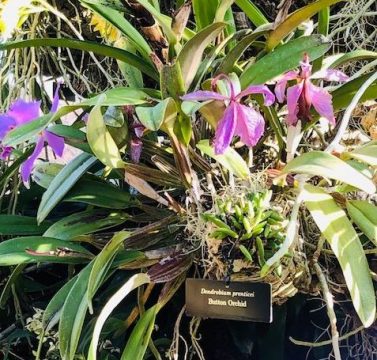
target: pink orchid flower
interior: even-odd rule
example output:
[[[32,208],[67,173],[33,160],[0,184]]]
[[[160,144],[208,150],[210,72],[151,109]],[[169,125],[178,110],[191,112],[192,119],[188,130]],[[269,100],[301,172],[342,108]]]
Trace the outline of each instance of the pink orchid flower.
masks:
[[[20,99],[13,103],[7,113],[0,115],[0,141],[2,141],[6,134],[13,129],[36,119],[40,116],[41,111],[40,108],[41,102],[37,101],[27,102]],[[31,173],[35,162],[44,148],[45,142],[49,145],[57,156],[61,157],[64,149],[64,139],[52,133],[47,130],[43,130],[38,136],[37,142],[33,152],[29,158],[21,165],[21,179],[28,188]],[[59,84],[54,95],[52,106],[50,111],[53,113],[57,111],[59,99],[58,94],[59,88]],[[10,147],[0,147],[0,155],[3,159],[10,155],[12,148]]]
[[[262,94],[264,97],[264,102],[266,106],[272,105],[276,99],[274,95],[265,85],[255,85],[247,87],[245,90],[241,91],[238,79],[234,77],[232,79],[225,74],[221,74],[213,79],[211,84],[213,91],[196,91],[183,96],[182,99],[186,101],[203,101],[214,100],[223,101],[226,106],[223,117],[219,122],[216,129],[215,138],[215,154],[223,154],[230,144],[234,135],[239,136],[242,142],[250,147],[255,146],[261,137],[264,131],[264,120],[261,114],[249,106],[241,104],[242,99],[252,94]],[[227,96],[213,90],[219,89],[218,81],[224,79],[227,87]]]
[[[284,74],[278,81],[275,88],[276,99],[281,103],[285,101],[285,95],[287,99],[288,114],[286,118],[287,125],[295,126],[298,120],[311,121],[310,109],[312,105],[319,115],[327,119],[331,124],[335,125],[335,119],[332,102],[332,97],[330,93],[322,88],[314,85],[310,79],[323,79],[329,81],[336,81],[343,82],[349,79],[347,75],[338,70],[332,69],[328,69],[312,74],[312,67],[309,62],[309,58],[306,53],[302,62],[300,63],[301,71],[290,71]],[[286,92],[287,82],[291,80],[297,80],[297,84],[288,88]]]

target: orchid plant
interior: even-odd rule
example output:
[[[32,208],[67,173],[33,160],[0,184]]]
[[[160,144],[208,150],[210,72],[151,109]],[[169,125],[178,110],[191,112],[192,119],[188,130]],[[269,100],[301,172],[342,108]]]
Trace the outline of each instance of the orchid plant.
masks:
[[[238,30],[231,0],[199,0],[171,2],[176,12],[170,17],[159,1],[135,0],[120,1],[80,0],[81,5],[103,21],[103,27],[117,33],[116,40],[103,31],[101,42],[49,36],[0,44],[0,51],[47,46],[79,50],[113,59],[106,74],[110,79],[116,70],[124,86],[115,87],[109,83],[106,89],[79,102],[58,108],[59,98],[56,90],[49,115],[42,115],[40,100],[28,102],[18,98],[0,118],[1,174],[2,198],[0,204],[0,273],[7,272],[6,288],[0,296],[0,308],[16,305],[29,314],[36,302],[43,309],[38,330],[39,346],[34,353],[37,360],[49,357],[48,338],[59,351],[59,357],[66,360],[77,358],[123,360],[143,359],[148,350],[157,360],[167,353],[172,360],[186,356],[178,347],[184,304],[176,297],[182,309],[179,313],[168,303],[181,287],[187,275],[223,281],[224,273],[231,280],[261,281],[272,285],[274,305],[280,305],[299,292],[315,296],[321,292],[329,314],[334,358],[340,360],[339,336],[337,328],[332,293],[341,301],[352,301],[355,307],[344,316],[356,318],[367,328],[375,320],[376,300],[367,255],[375,252],[377,222],[375,206],[371,200],[376,192],[376,144],[372,142],[353,148],[343,142],[343,150],[334,155],[327,149],[342,138],[355,106],[360,102],[377,98],[376,77],[365,68],[351,79],[337,68],[350,61],[375,58],[368,52],[329,57],[331,44],[324,35],[327,7],[338,1],[317,1],[288,15],[282,10],[275,24],[270,23],[250,1],[234,2],[248,17],[253,29]],[[66,143],[78,150],[67,164],[37,161],[46,145],[61,157]],[[171,334],[170,319],[176,332],[172,347],[165,347],[166,339],[154,343],[156,322],[165,334]],[[296,31],[299,25],[319,12],[317,33]],[[192,348],[199,354],[199,319],[191,321]],[[317,117],[324,117],[333,126],[318,138],[315,134]],[[80,109],[73,124],[67,124],[59,118]],[[168,307],[169,321],[161,320],[163,307]],[[42,272],[50,285],[46,286],[38,280]],[[325,87],[323,81],[340,83],[337,87]],[[20,285],[30,284],[31,292],[23,292]],[[136,298],[127,295],[137,287]],[[9,297],[23,293],[13,303]],[[31,189],[20,188],[20,180]],[[101,72],[106,62],[98,62]],[[38,93],[27,96],[39,100]]]

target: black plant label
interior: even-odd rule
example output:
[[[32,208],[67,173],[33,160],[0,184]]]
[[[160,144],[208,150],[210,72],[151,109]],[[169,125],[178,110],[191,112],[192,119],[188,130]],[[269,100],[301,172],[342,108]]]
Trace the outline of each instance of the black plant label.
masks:
[[[233,320],[250,321],[272,323],[272,290],[270,284],[258,282],[231,282],[227,284],[223,281],[199,279],[186,279],[186,283],[185,287],[186,293],[186,313],[191,316],[196,316],[204,318],[213,318]]]

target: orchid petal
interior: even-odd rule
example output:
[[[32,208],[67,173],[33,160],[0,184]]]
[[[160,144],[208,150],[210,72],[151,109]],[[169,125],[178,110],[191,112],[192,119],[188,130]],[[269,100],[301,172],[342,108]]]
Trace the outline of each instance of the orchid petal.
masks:
[[[226,109],[223,117],[219,122],[216,129],[215,140],[215,154],[223,154],[226,149],[230,144],[234,134],[236,126],[237,120],[237,115],[235,103],[231,101],[231,103]]]
[[[287,86],[287,82],[298,78],[298,73],[295,71],[290,71],[286,73],[277,81],[275,88],[275,94],[277,99],[280,103],[284,102],[285,98],[285,90]]]
[[[61,157],[63,154],[65,144],[64,143],[64,138],[56,135],[52,133],[47,130],[43,131],[43,135],[46,141],[52,149],[57,156]]]
[[[240,136],[241,141],[246,145],[250,147],[255,146],[263,134],[265,122],[261,114],[250,107],[244,105],[236,104],[237,108],[237,125],[235,131],[236,135]]]
[[[318,113],[320,115],[328,120],[331,124],[335,125],[335,120],[332,102],[332,97],[325,89],[318,87],[314,85],[308,81],[308,91],[310,94],[312,104],[315,109]]]
[[[328,81],[345,82],[349,80],[349,78],[346,74],[339,70],[335,69],[324,69],[314,73],[311,77],[311,79],[323,79]]]
[[[236,99],[238,100],[242,98],[251,94],[262,94],[264,98],[264,102],[265,106],[269,106],[273,104],[275,100],[275,95],[271,92],[267,86],[263,85],[253,85],[248,87],[237,95]]]
[[[5,115],[0,115],[0,140],[2,140],[9,131],[17,125],[17,124],[14,118],[4,114]]]
[[[228,97],[228,98],[233,99],[240,91],[240,84],[238,78],[235,77],[237,76],[229,76],[225,74],[220,74],[211,80],[211,86],[212,90],[218,89],[222,87],[218,84],[219,81],[224,80],[223,82],[227,89],[226,90]]]
[[[303,90],[303,82],[288,88],[287,93],[287,102],[288,114],[286,120],[286,122],[290,125],[295,125],[298,119],[297,117],[298,109],[298,101]]]
[[[36,160],[42,151],[42,150],[44,146],[44,140],[42,136],[40,136],[33,152],[29,158],[21,165],[21,177],[23,182],[26,187],[29,187],[29,183],[30,177],[32,171]]]
[[[0,145],[0,159],[5,160],[8,158],[11,153],[13,149],[13,148],[8,146],[2,147],[4,146]]]
[[[61,82],[58,82],[56,88],[54,95],[52,104],[50,112],[53,113],[55,113],[57,110],[59,106],[59,91],[61,86]]]
[[[185,95],[181,97],[182,100],[187,101],[198,101],[217,100],[222,100],[220,101],[228,100],[229,98],[218,93],[211,91],[205,91],[199,90]]]
[[[28,122],[38,118],[40,115],[40,111],[41,101],[37,101],[27,102],[23,100],[18,100],[13,103],[7,113],[7,115],[15,119],[17,125],[21,125]]]

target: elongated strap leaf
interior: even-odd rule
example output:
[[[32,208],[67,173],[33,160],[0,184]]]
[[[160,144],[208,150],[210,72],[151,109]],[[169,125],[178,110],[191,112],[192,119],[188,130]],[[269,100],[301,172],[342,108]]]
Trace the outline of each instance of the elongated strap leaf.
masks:
[[[373,205],[367,201],[357,200],[351,200],[346,203],[348,213],[353,221],[374,244],[377,245],[377,207]]]
[[[155,321],[159,306],[159,304],[155,304],[154,306],[150,308],[143,314],[133,330],[129,338],[126,346],[121,356],[121,360],[143,360],[149,341],[150,341],[152,332],[154,328]]]
[[[125,212],[112,212],[108,210],[100,209],[94,209],[81,212],[75,213],[60,220],[48,228],[44,234],[44,236],[65,240],[71,240],[78,236],[92,233],[97,231],[107,229],[122,224],[130,218]]]
[[[253,24],[258,27],[265,24],[268,24],[269,22],[259,8],[255,5],[253,3],[251,0],[236,0],[235,2],[238,7],[242,10]]]
[[[330,68],[335,68],[339,66],[343,65],[349,62],[354,61],[373,59],[377,59],[377,52],[361,49],[360,50],[356,50],[348,52],[339,57],[329,65]]]
[[[339,262],[356,311],[361,321],[366,328],[374,322],[376,310],[376,300],[372,281],[367,260],[362,246],[356,232],[347,217],[345,212],[338,206],[332,197],[322,189],[308,184],[304,186],[305,195],[304,201],[314,220],[331,247]]]
[[[97,350],[100,334],[103,326],[105,322],[109,316],[118,304],[133,290],[140,286],[150,282],[149,275],[142,273],[134,275],[112,296],[102,309],[101,313],[98,317],[94,329],[92,339],[89,349],[88,360],[96,360],[97,356],[96,352]]]
[[[205,154],[210,157],[217,161],[228,170],[240,178],[247,178],[250,174],[249,169],[246,163],[240,155],[233,149],[229,147],[224,154],[220,155],[216,155],[213,148],[214,147],[209,144],[209,140],[202,140],[197,144],[197,148]]]
[[[47,222],[40,225],[38,225],[36,219],[32,217],[17,215],[0,215],[0,236],[9,235],[13,236],[30,235],[41,235],[49,227],[51,223]]]
[[[123,165],[123,163],[118,147],[107,128],[104,122],[103,117],[101,110],[101,104],[94,107],[90,113],[88,120],[87,127],[87,137],[90,148],[97,157],[103,164],[112,168],[121,168]]]
[[[376,187],[373,182],[361,173],[345,162],[334,156],[328,153],[319,151],[311,151],[313,152],[306,153],[294,159],[287,164],[281,173],[295,173],[306,174],[314,176],[321,176],[340,181],[365,191],[370,194],[375,193]]]
[[[89,310],[91,314],[93,313],[92,300],[95,293],[98,289],[105,277],[121,245],[131,232],[122,231],[115,234],[102,250],[95,258],[88,282],[87,294],[86,294],[88,301],[89,306]],[[134,258],[134,252],[130,251],[132,258]]]
[[[185,84],[185,88],[188,89],[195,77],[200,65],[204,51],[207,47],[225,27],[225,23],[215,23],[210,25],[198,33],[186,43],[181,51],[178,56],[177,60],[180,64]]]
[[[150,56],[152,52],[151,48],[144,38],[136,29],[130,22],[125,19],[124,15],[115,9],[113,9],[108,6],[102,5],[98,2],[98,5],[92,1],[80,0],[84,5],[101,16],[119,30],[120,30],[125,37],[130,41],[143,57],[148,62],[150,62]]]
[[[226,74],[231,72],[233,68],[237,62],[241,57],[248,47],[250,47],[255,40],[267,33],[267,30],[257,30],[247,35],[237,42],[235,46],[230,50],[222,61],[218,69],[217,70],[217,74],[224,73]]]
[[[93,260],[80,272],[75,282],[71,288],[66,298],[61,312],[59,326],[59,348],[62,360],[73,360],[75,356],[81,333],[88,307],[87,299],[85,295],[87,288],[89,276],[93,265]]]
[[[299,9],[291,14],[280,24],[271,32],[266,44],[266,48],[270,51],[278,45],[282,39],[297,27],[303,22],[311,17],[323,9],[336,3],[342,1],[348,1],[346,0],[319,0]]]
[[[75,243],[57,239],[39,236],[31,236],[27,237],[21,237],[8,240],[0,243],[0,266],[4,266],[17,265],[22,263],[39,262],[70,263],[74,264],[86,262],[92,258],[92,254],[80,245]]]
[[[195,23],[198,31],[199,31],[210,25],[214,22],[217,8],[220,0],[205,0],[207,1],[199,0],[193,0],[192,3],[193,11],[195,19]]]
[[[89,154],[82,153],[65,166],[51,182],[48,188],[43,195],[38,210],[37,217],[38,223],[41,223],[48,215],[51,211],[64,197],[73,186],[81,177],[97,160],[96,158]]]
[[[359,160],[372,166],[377,166],[377,141],[375,141],[363,146],[356,149],[351,152],[348,152],[343,155],[346,157],[350,157]]]
[[[94,42],[62,38],[42,38],[38,39],[33,39],[10,42],[0,44],[0,50],[9,50],[21,48],[50,46],[51,47],[71,48],[79,50],[92,52],[96,54],[117,59],[133,66],[156,81],[159,79],[157,71],[147,62],[143,59],[127,51],[114,47]]]
[[[288,42],[288,43],[278,47],[272,52],[263,57],[244,71],[240,77],[241,87],[244,88],[252,84],[262,84],[287,71],[299,66],[299,64],[305,53],[313,60],[321,56],[329,49],[330,45],[324,37],[320,35],[312,35],[310,36],[305,36]]]

